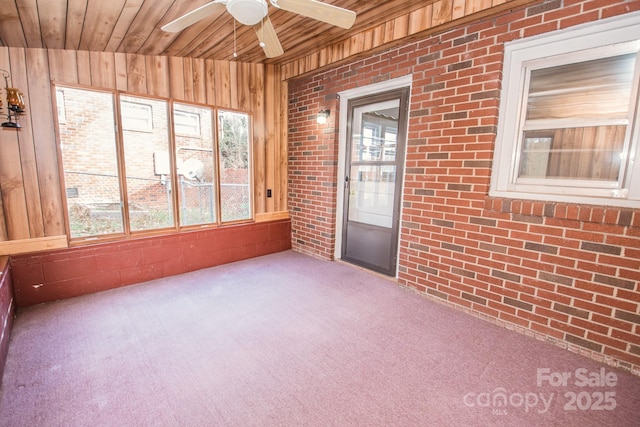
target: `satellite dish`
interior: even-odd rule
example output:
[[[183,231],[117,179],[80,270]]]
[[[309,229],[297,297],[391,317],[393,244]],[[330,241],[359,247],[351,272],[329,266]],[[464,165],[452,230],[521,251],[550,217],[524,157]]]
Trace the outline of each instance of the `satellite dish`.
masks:
[[[183,162],[178,169],[178,173],[184,177],[189,180],[194,180],[201,181],[204,174],[204,164],[200,160],[194,159],[188,159]]]

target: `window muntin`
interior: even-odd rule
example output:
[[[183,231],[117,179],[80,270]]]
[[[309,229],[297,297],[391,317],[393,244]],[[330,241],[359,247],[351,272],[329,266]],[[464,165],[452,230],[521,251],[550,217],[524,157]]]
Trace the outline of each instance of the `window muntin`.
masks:
[[[490,191],[491,196],[551,201],[634,206],[640,198],[640,164],[635,160],[638,156],[640,133],[637,125],[640,41],[635,35],[640,32],[639,14],[630,14],[600,22],[508,43],[505,47],[502,93]]]
[[[219,110],[218,115],[218,144],[220,187],[220,198],[221,218],[223,222],[245,220],[252,217],[250,159],[250,130],[249,115],[243,113]]]
[[[169,135],[168,104],[165,100],[146,99],[125,95],[121,95],[120,100],[121,106],[129,105],[145,105],[153,115],[150,121],[156,124],[147,132],[140,132],[123,127],[122,136],[125,171],[125,184],[127,191],[127,201],[130,230],[134,232],[174,227],[173,204],[171,198],[171,173],[170,169],[161,170],[155,161],[165,161],[156,153],[165,153],[169,151]],[[124,114],[126,108],[121,111]]]
[[[209,107],[179,103],[157,98],[148,98],[114,92],[55,85],[57,107],[64,107],[68,121],[57,121],[66,198],[68,227],[71,240],[79,241],[160,230],[177,229],[184,226],[207,225],[250,220],[253,216],[252,209],[250,141],[250,115],[237,112],[217,111]],[[122,105],[125,110],[132,105],[145,105],[152,116],[146,121],[154,125],[145,132],[122,127]],[[175,132],[175,111],[197,120],[199,132]],[[216,144],[216,123],[214,116],[218,120],[221,145]]]

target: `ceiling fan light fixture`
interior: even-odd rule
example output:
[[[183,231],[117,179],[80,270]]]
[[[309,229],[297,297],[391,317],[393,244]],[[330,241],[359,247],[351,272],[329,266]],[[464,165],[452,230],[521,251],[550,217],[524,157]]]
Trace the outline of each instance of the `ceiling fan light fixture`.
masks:
[[[252,26],[258,24],[268,14],[268,6],[265,0],[228,0],[226,6],[228,11],[236,20],[242,24]]]

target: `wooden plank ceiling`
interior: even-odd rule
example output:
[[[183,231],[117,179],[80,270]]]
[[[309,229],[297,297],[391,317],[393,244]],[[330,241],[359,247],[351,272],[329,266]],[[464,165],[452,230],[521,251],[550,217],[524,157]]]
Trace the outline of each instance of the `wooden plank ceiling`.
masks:
[[[82,50],[102,52],[116,52],[225,60],[234,60],[234,20],[226,11],[203,20],[178,33],[168,33],[161,30],[163,25],[208,2],[208,0],[2,0],[0,6],[0,45],[12,47]],[[253,29],[238,23],[235,30],[237,60],[245,62],[282,64],[327,45],[372,27],[384,21],[403,15],[432,3],[437,0],[324,0],[324,2],[355,11],[358,15],[354,25],[349,31],[269,6],[269,14],[285,52],[282,56],[270,59],[266,58]]]

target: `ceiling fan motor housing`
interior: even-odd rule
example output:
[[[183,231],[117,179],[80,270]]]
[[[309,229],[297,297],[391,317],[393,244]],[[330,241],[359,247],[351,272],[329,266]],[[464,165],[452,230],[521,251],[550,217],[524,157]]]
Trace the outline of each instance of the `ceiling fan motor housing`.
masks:
[[[268,14],[268,6],[265,0],[228,0],[226,6],[227,10],[236,20],[242,24],[252,26],[258,24]]]

